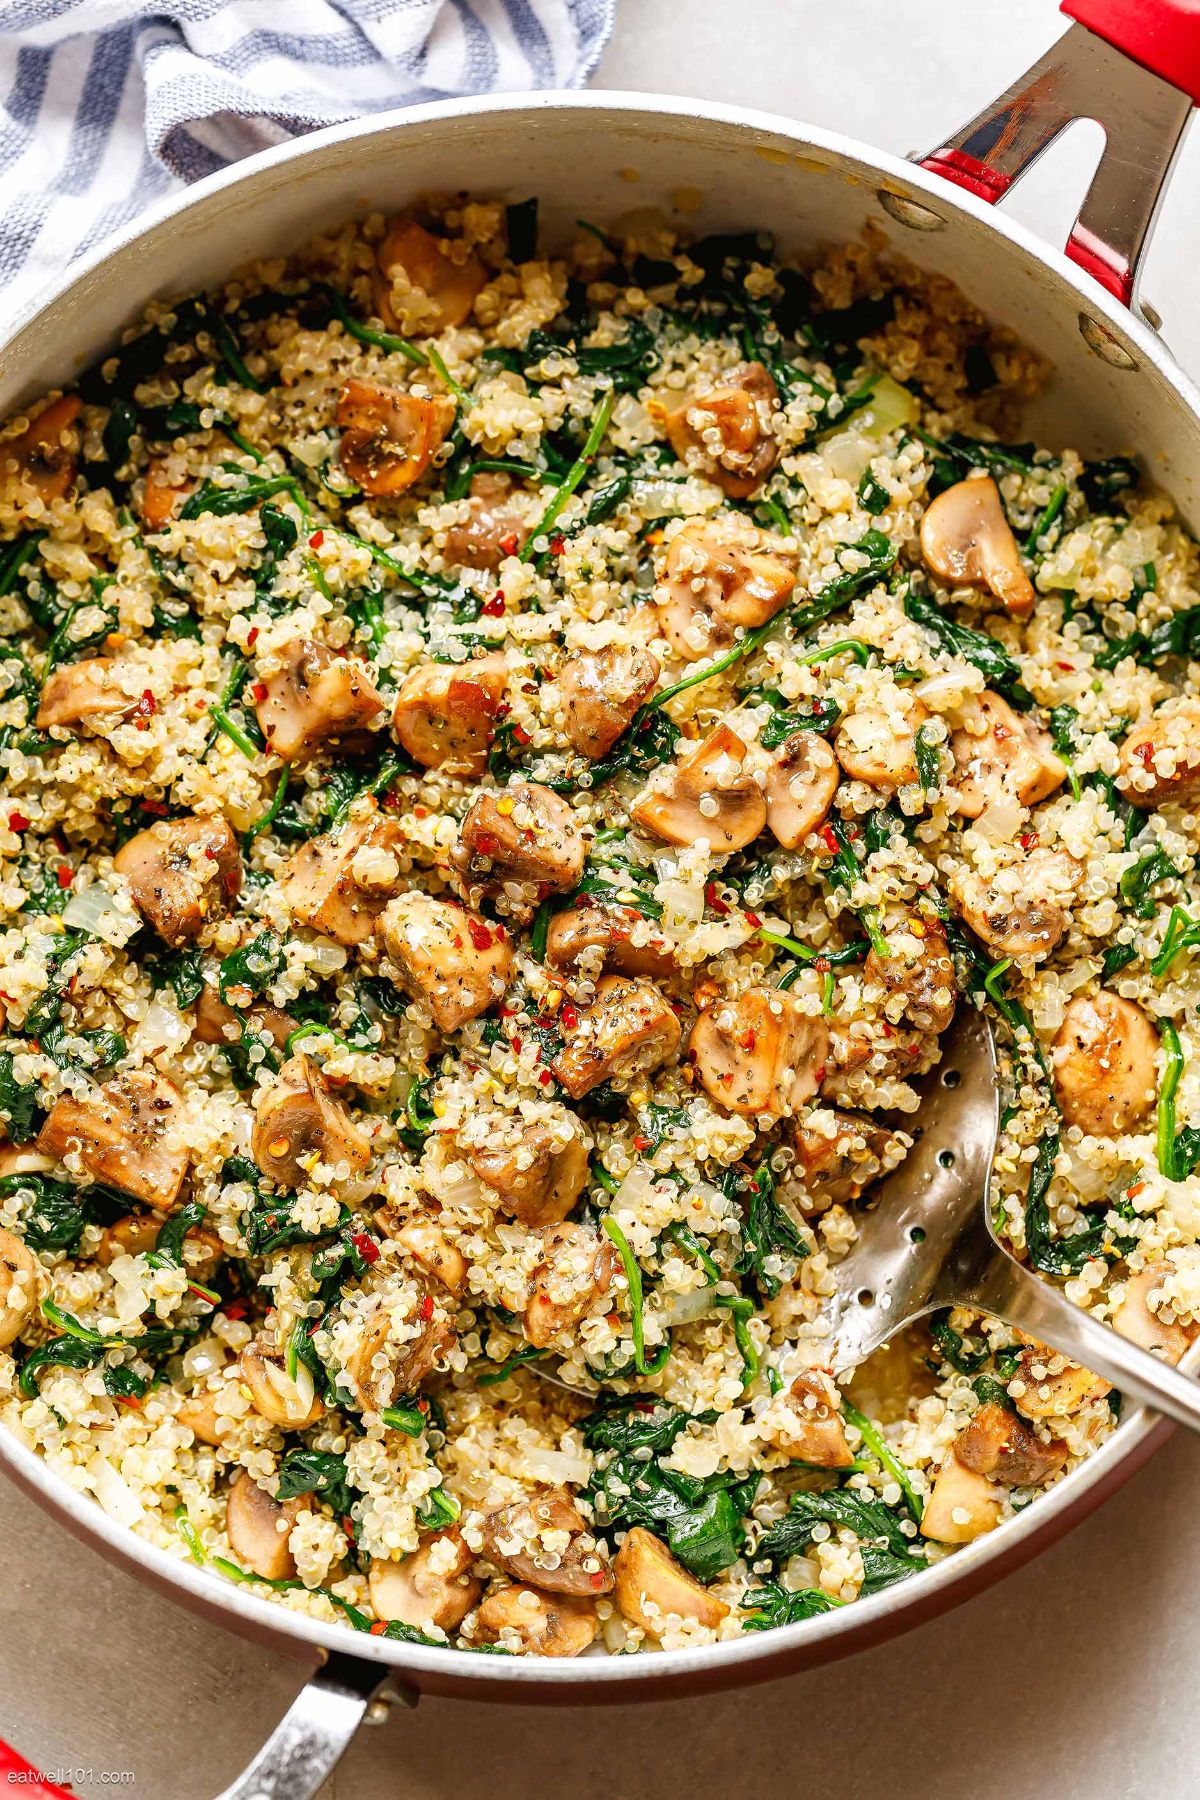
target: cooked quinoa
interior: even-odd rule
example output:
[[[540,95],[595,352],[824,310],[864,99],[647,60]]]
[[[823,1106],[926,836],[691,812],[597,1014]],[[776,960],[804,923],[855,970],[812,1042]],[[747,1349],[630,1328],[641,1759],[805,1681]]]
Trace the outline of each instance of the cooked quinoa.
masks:
[[[955,1010],[983,1005],[1001,1043],[1004,1112],[989,1205],[1011,1250],[1099,1317],[1175,1361],[1200,1329],[1199,708],[1200,578],[1196,546],[1130,462],[1006,442],[1044,369],[953,290],[859,243],[806,272],[778,266],[765,236],[681,242],[655,221],[583,230],[563,257],[538,250],[535,207],[452,201],[348,226],[205,297],[154,305],[109,359],[5,425],[0,440],[0,1405],[5,1426],[140,1537],[313,1616],[420,1642],[546,1655],[680,1648],[807,1617],[919,1572],[1038,1498],[1115,1429],[1120,1396],[1043,1346],[963,1310],[934,1316],[834,1385],[826,1308],[877,1177],[901,1165]]]

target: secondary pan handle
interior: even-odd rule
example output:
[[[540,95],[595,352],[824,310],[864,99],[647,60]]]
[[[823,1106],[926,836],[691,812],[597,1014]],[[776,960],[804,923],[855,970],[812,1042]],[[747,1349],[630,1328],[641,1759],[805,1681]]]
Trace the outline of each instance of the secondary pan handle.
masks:
[[[1192,0],[1061,0],[1061,10],[1077,22],[1004,93],[920,163],[990,204],[997,203],[1067,127],[1081,118],[1096,121],[1105,132],[1106,148],[1066,244],[1066,254],[1126,306],[1135,307],[1140,269],[1166,187],[1194,106],[1200,103],[1200,17]]]
[[[401,1682],[395,1671],[385,1665],[333,1651],[308,1681],[247,1769],[215,1800],[313,1800],[354,1737],[373,1699],[386,1681],[393,1696],[414,1707],[419,1696]]]

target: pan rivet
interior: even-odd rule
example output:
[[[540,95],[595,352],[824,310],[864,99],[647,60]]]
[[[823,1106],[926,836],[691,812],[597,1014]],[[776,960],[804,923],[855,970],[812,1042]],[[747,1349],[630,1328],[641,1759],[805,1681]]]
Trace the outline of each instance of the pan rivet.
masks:
[[[1126,371],[1136,370],[1139,366],[1136,360],[1120,342],[1113,331],[1103,322],[1091,315],[1081,312],[1078,316],[1079,328],[1087,346],[1111,366]]]
[[[878,188],[875,193],[879,203],[892,219],[910,229],[923,232],[937,232],[945,229],[946,221],[931,208],[904,195],[886,188]]]

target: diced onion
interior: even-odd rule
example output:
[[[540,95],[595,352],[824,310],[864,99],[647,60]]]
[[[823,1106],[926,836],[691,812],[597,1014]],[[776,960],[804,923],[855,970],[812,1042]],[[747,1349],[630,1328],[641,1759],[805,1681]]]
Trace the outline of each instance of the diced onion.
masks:
[[[713,1290],[708,1287],[699,1287],[690,1292],[672,1296],[668,1304],[660,1310],[659,1316],[664,1327],[670,1328],[691,1323],[709,1313],[713,1306]]]
[[[557,1483],[587,1484],[591,1474],[591,1459],[585,1455],[539,1448],[531,1451],[526,1459],[529,1473],[536,1479]]]
[[[127,1528],[132,1528],[143,1522],[146,1516],[144,1509],[123,1477],[106,1458],[98,1455],[88,1469],[90,1484],[100,1506],[108,1515]]]
[[[860,430],[873,438],[881,438],[896,428],[912,426],[918,418],[918,404],[910,392],[887,375],[883,375],[874,385],[870,400],[855,418]]]
[[[68,927],[98,937],[116,949],[122,947],[137,933],[141,923],[140,917],[128,903],[122,905],[105,887],[95,884],[72,894],[62,914],[63,923]]]

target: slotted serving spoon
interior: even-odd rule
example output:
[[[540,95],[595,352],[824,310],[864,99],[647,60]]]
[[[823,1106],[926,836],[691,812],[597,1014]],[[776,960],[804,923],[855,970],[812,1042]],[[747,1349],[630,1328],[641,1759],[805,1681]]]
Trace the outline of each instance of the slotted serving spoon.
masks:
[[[922,1097],[914,1146],[903,1163],[874,1188],[872,1208],[859,1217],[859,1241],[836,1270],[839,1286],[832,1310],[830,1361],[835,1374],[848,1372],[909,1324],[935,1310],[958,1305],[974,1309],[1025,1332],[1113,1383],[1120,1391],[1194,1429],[1200,1429],[1200,1384],[1154,1355],[1122,1337],[1015,1260],[992,1234],[988,1190],[999,1123],[998,1081],[992,1032],[984,1015],[964,1006]]]

